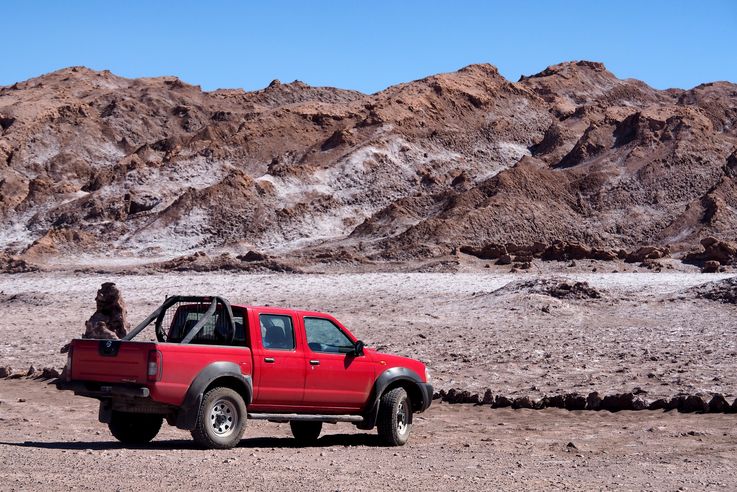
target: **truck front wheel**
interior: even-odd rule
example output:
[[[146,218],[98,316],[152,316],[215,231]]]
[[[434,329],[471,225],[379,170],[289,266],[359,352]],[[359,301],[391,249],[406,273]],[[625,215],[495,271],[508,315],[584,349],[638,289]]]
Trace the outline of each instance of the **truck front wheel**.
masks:
[[[111,432],[115,438],[124,444],[131,445],[141,445],[149,442],[157,435],[162,425],[163,417],[159,415],[134,413],[113,411],[108,425]]]
[[[226,387],[216,387],[207,392],[204,396],[199,410],[196,424],[191,433],[195,441],[201,446],[208,449],[228,449],[238,445],[246,424],[246,406],[241,396],[235,391]]]
[[[405,444],[409,438],[412,424],[412,410],[411,403],[405,389],[400,387],[391,390],[382,395],[380,402],[377,424],[378,432],[380,437],[385,444],[392,446],[400,446]]]
[[[316,442],[320,434],[322,427],[322,422],[302,421],[290,421],[291,430],[293,435],[298,442],[305,445],[312,444]]]

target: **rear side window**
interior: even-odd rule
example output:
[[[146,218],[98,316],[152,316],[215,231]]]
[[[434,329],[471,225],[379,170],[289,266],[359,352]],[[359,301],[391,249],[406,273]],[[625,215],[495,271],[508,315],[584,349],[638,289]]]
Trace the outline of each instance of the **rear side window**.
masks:
[[[334,323],[326,319],[305,317],[304,320],[305,329],[308,345],[313,352],[342,353],[347,353],[354,350],[354,344]]]
[[[295,343],[293,325],[291,317],[284,315],[260,314],[260,328],[263,346],[267,349],[290,350],[295,348]]]
[[[224,316],[222,311],[218,310],[205,324],[196,336],[192,339],[191,343],[196,344],[227,345],[230,331],[227,321],[227,316]],[[186,335],[204,316],[204,311],[196,306],[179,308],[174,317],[167,338],[167,342],[179,343]],[[233,319],[235,326],[235,331],[232,345],[244,345],[246,341],[243,310],[234,310]]]

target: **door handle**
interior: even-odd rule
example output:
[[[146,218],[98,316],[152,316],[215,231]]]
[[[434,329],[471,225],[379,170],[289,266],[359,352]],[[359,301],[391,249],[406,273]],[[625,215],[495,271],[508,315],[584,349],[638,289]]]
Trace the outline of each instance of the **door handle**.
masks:
[[[310,360],[309,363],[314,366],[319,365],[320,365],[320,361],[318,360]]]
[[[264,360],[264,362],[269,363],[274,363],[275,361],[275,359],[271,357],[265,357]]]

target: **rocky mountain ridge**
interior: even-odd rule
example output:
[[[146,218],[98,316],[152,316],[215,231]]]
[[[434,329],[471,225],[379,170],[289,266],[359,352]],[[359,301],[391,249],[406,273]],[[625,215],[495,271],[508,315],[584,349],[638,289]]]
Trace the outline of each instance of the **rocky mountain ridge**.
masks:
[[[564,242],[595,250],[634,251],[651,244],[677,252],[698,249],[699,240],[710,236],[727,241],[737,238],[737,197],[734,179],[737,166],[737,85],[726,82],[706,83],[689,90],[656,90],[637,80],[620,80],[599,63],[583,61],[558,64],[516,82],[505,80],[492,65],[477,65],[399,85],[374,94],[275,81],[260,91],[222,90],[205,92],[174,77],[129,79],[76,66],[0,88],[0,247],[6,258],[38,265],[161,261],[202,251],[238,255],[254,250],[273,258],[400,262],[436,258],[505,244],[526,246]]]

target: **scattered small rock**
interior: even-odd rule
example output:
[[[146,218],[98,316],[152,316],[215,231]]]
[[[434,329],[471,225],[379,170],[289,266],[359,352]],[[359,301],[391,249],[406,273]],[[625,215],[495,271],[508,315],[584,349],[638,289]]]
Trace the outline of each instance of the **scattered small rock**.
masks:
[[[501,395],[496,395],[493,406],[493,408],[500,408],[511,407],[513,402],[512,401],[512,400],[505,396]]]
[[[485,392],[481,401],[481,404],[488,405],[494,404],[494,400],[493,395],[490,389],[487,389]]]
[[[586,403],[586,409],[589,410],[597,411],[601,409],[601,405],[602,399],[598,392],[592,392],[587,396]]]
[[[662,399],[657,399],[652,402],[648,405],[648,409],[651,410],[664,410],[668,408],[668,403],[670,402],[666,399],[664,399],[660,398]]]
[[[43,368],[41,373],[39,377],[41,379],[56,379],[60,377],[60,373],[56,368],[50,367],[47,367]]]
[[[714,260],[709,260],[705,262],[704,261],[704,266],[702,268],[702,273],[716,273],[718,272],[721,265],[718,261]]]
[[[512,259],[511,255],[507,254],[504,254],[497,259],[496,264],[499,265],[508,265],[512,263]]]
[[[709,404],[701,397],[697,395],[677,395],[670,400],[668,407],[668,409],[675,409],[683,413],[688,413],[695,412],[704,413],[709,411]]]
[[[242,261],[248,262],[263,261],[268,259],[268,256],[262,253],[258,252],[251,250],[244,255],[239,255],[235,257]]]
[[[519,397],[514,399],[512,403],[512,408],[516,409],[520,409],[524,408],[526,409],[530,409],[534,408],[534,403],[529,396]]]

